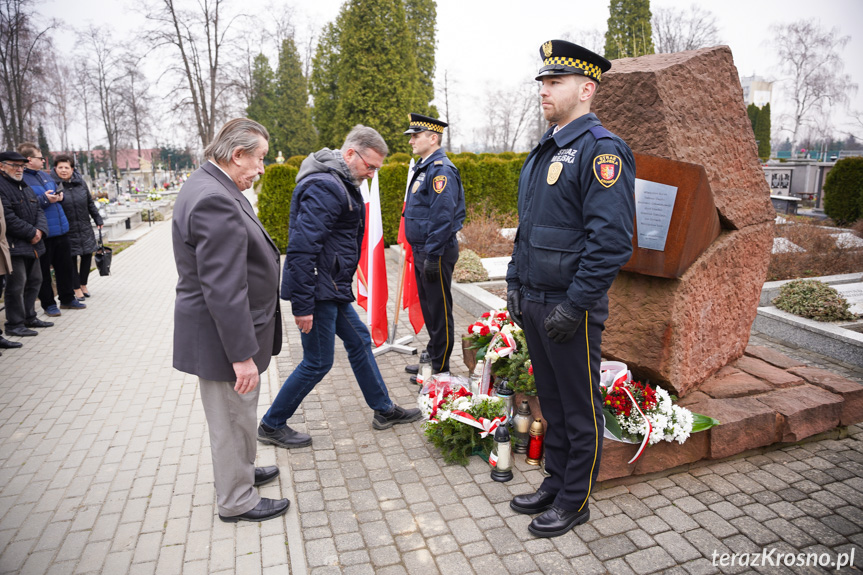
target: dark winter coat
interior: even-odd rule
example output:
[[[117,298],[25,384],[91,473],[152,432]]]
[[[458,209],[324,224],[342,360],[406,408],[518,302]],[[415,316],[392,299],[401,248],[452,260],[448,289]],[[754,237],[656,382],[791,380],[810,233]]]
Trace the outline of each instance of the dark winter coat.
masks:
[[[346,302],[353,301],[352,280],[359,261],[364,228],[365,209],[361,193],[351,178],[350,171],[340,151],[325,148],[305,158],[301,165],[292,199],[289,222],[289,239],[282,278],[281,297],[292,302],[293,316],[313,315],[316,300]]]
[[[23,177],[23,181],[35,192],[45,215],[48,225],[48,237],[56,237],[65,234],[69,231],[69,225],[62,207],[59,202],[51,203],[46,194],[53,194],[56,189],[56,185],[52,178],[46,173],[41,171],[25,168]]]
[[[90,216],[97,225],[103,225],[103,220],[99,213],[88,187],[79,173],[75,170],[69,182],[62,181],[53,169],[51,174],[57,186],[57,190],[63,192],[64,198],[60,203],[66,215],[69,225],[68,236],[72,255],[77,256],[94,253],[97,248],[96,238],[90,222]]]
[[[43,237],[48,231],[48,225],[43,211],[33,190],[22,181],[15,181],[4,173],[0,177],[0,193],[6,225],[6,236],[9,246],[11,256],[32,257],[42,256],[45,252],[44,240],[40,240],[36,245],[30,243],[36,234],[37,230],[41,230]]]

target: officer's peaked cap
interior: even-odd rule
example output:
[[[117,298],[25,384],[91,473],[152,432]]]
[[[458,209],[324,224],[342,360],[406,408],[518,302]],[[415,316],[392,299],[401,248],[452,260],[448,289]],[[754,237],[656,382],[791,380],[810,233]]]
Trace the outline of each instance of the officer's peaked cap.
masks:
[[[542,44],[539,50],[543,63],[536,80],[540,80],[545,76],[578,74],[586,76],[600,82],[602,74],[611,68],[611,63],[605,58],[583,47],[564,40],[551,40]]]
[[[448,124],[440,120],[419,114],[413,113],[409,113],[409,127],[403,134],[412,134],[427,131],[432,131],[439,134],[443,133]]]

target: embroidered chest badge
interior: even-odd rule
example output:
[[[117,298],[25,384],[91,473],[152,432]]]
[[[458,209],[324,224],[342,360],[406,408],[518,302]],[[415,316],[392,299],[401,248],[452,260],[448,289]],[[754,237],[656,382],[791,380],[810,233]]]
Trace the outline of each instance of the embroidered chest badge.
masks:
[[[416,181],[413,186],[411,192],[413,194],[415,194],[419,188],[420,186],[420,182],[418,181]]]
[[[434,177],[432,185],[435,192],[439,194],[444,190],[447,184],[447,177],[442,175]]]
[[[593,165],[594,173],[600,184],[607,188],[613,185],[617,180],[621,172],[621,161],[618,156],[611,154],[601,154],[594,159]]]
[[[549,167],[547,177],[547,181],[548,185],[552,185],[556,183],[559,178],[563,168],[563,164],[560,162],[553,162]]]

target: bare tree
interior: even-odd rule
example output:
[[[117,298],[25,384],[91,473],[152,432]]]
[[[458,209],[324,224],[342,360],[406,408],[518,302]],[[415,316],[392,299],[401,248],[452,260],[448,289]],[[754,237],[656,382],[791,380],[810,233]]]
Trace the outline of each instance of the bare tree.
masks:
[[[721,43],[718,32],[715,14],[692,3],[688,10],[672,7],[658,7],[653,10],[652,20],[653,42],[657,53],[671,53],[708,47],[717,45]]]
[[[788,77],[785,82],[789,87],[789,97],[794,110],[784,120],[792,126],[783,128],[791,133],[792,153],[802,126],[814,119],[827,107],[847,104],[851,92],[856,91],[857,86],[851,82],[850,76],[843,73],[843,60],[839,53],[850,40],[850,36],[840,36],[837,29],[825,30],[816,22],[803,20],[774,27],[774,35],[782,72]]]
[[[60,149],[66,152],[71,151],[68,136],[69,128],[73,118],[74,90],[70,84],[70,79],[73,73],[71,68],[64,64],[58,64],[56,72],[48,75],[46,84],[50,87],[50,103],[51,111],[50,116],[58,133],[60,140]]]
[[[85,138],[87,158],[87,163],[90,160],[89,155],[92,149],[91,144],[90,132],[91,124],[91,109],[93,106],[92,81],[90,77],[89,70],[84,66],[79,66],[69,76],[76,99],[80,103],[82,108],[85,131]]]
[[[228,34],[234,21],[221,13],[226,0],[199,0],[194,10],[184,10],[179,5],[179,0],[154,0],[145,16],[152,24],[149,39],[154,48],[171,47],[179,54],[178,65],[171,68],[182,80],[176,91],[185,93],[178,103],[178,107],[191,109],[198,138],[202,146],[206,147],[214,137],[217,125],[221,122],[226,104],[227,92],[236,85],[228,79],[233,77],[228,64],[222,61],[222,54],[231,44]]]
[[[601,32],[597,29],[594,28],[590,29],[577,29],[565,32],[560,38],[570,41],[601,55],[604,51],[605,37],[604,32]]]
[[[125,77],[123,83],[122,90],[125,106],[128,113],[129,124],[131,135],[136,143],[139,160],[142,156],[142,150],[141,141],[150,128],[152,98],[149,92],[150,85],[148,79],[141,71],[141,58],[127,52],[122,63]]]
[[[85,34],[88,45],[87,59],[90,70],[89,77],[98,96],[100,113],[106,136],[111,164],[115,174],[119,178],[117,155],[124,117],[126,110],[122,90],[122,83],[125,70],[118,55],[119,49],[112,41],[107,31],[91,25]]]
[[[38,106],[46,102],[48,94],[38,88],[38,83],[34,81],[42,72],[42,66],[52,46],[46,33],[54,26],[53,21],[44,26],[35,24],[32,0],[0,0],[0,128],[2,128],[5,147],[10,150],[18,143],[28,139],[32,140],[35,132],[32,114]]]
[[[535,82],[525,82],[513,88],[507,89],[500,89],[488,92],[486,98],[485,114],[488,121],[484,132],[486,149],[493,151],[515,151],[521,139],[527,132],[532,122],[534,113],[536,112],[538,97]]]
[[[446,138],[445,151],[452,151],[452,137],[455,123],[454,110],[450,108],[450,99],[455,99],[453,82],[448,79],[448,70],[444,70],[443,84],[440,88],[439,91],[443,101],[444,115],[449,126],[445,131]]]

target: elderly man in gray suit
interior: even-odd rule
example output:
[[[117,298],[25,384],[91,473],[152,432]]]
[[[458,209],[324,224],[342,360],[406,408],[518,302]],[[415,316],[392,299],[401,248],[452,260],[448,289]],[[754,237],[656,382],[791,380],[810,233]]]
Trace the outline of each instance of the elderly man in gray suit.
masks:
[[[209,428],[219,517],[224,522],[263,521],[285,514],[290,500],[261,498],[255,486],[274,480],[279,473],[278,467],[255,468],[257,414],[259,374],[267,369],[271,357],[280,351],[282,339],[278,298],[280,254],[243,193],[264,170],[263,160],[268,151],[268,132],[261,124],[242,118],[228,121],[205,151],[208,161],[187,180],[178,194],[173,217],[173,249],[179,277],[175,307],[174,368],[199,377],[199,389]]]

